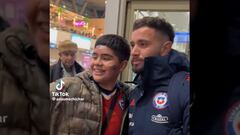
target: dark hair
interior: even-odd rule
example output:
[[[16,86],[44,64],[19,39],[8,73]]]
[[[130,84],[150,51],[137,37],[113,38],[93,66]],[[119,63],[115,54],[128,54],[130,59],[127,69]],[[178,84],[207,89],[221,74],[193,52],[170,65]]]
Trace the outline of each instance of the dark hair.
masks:
[[[174,30],[171,24],[166,21],[165,19],[157,17],[144,17],[144,18],[136,20],[134,23],[133,27],[133,31],[142,27],[145,27],[146,26],[154,29],[168,36],[170,41],[172,41],[173,43],[174,37]]]
[[[127,40],[120,36],[112,34],[107,34],[109,35],[104,35],[97,39],[96,44],[95,42],[95,47],[99,45],[103,45],[108,47],[113,50],[114,53],[116,54],[120,61],[127,60],[129,60],[130,54],[130,46]]]

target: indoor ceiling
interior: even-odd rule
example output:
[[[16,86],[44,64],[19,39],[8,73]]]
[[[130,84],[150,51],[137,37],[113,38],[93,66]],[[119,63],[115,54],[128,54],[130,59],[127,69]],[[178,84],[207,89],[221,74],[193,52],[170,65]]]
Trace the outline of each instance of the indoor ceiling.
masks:
[[[100,18],[104,17],[105,9],[105,1],[107,0],[52,0],[51,2],[58,6],[64,7],[65,8],[70,11],[75,12],[76,12],[81,15],[83,15],[90,18]],[[75,8],[73,3],[76,3],[76,7],[77,11],[75,11]]]
[[[89,3],[88,4],[99,9],[105,10],[105,1],[107,0],[85,0]],[[76,0],[79,1],[86,1],[84,0]]]
[[[171,23],[175,30],[175,31],[180,32],[188,32],[189,30],[189,23],[190,19],[189,12],[175,12],[159,11],[139,11],[139,10],[135,12],[136,18],[141,18],[147,16],[157,17],[157,16],[161,18],[165,18],[167,21]]]

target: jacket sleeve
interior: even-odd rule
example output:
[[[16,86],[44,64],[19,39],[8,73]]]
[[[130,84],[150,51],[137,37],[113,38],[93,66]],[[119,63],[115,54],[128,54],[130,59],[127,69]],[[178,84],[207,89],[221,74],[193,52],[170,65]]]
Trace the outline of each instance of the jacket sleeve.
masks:
[[[61,101],[57,101],[57,98],[61,97],[58,95],[54,95],[59,92],[58,91],[56,88],[56,86],[57,86],[59,82],[57,81],[55,82],[50,83],[49,92],[50,90],[50,97],[51,103],[50,110],[51,112],[55,110],[53,109],[60,105],[57,105],[61,103]],[[68,77],[60,79],[64,82],[63,87],[62,91],[61,89],[60,92],[66,92],[69,86],[69,81],[65,81],[68,80]]]
[[[54,91],[56,93],[62,92],[63,93],[67,93],[70,95],[66,98],[73,98],[77,96],[81,97],[83,88],[83,84],[79,78],[77,77],[65,77],[61,79],[60,79],[57,81],[50,84],[50,88],[51,106],[50,108],[51,112],[50,133],[50,135],[57,135],[60,133],[58,132],[63,132],[67,133],[70,132],[69,122],[69,117],[72,117],[76,108],[74,108],[76,104],[76,102],[71,102],[62,100],[57,100],[57,98],[65,98],[64,96],[58,96],[54,95]],[[60,80],[61,80],[64,82],[63,87],[61,90],[57,90],[56,86],[57,86]],[[63,126],[64,128],[64,129],[62,128]]]
[[[66,110],[67,112],[68,110],[67,106],[68,108],[67,102],[62,101],[58,101],[57,98],[61,97],[59,96],[57,96],[53,93],[58,93],[59,91],[56,88],[56,87],[59,82],[58,81],[50,83],[49,92],[50,90],[50,101],[51,99],[50,106],[50,116],[51,114],[50,121],[50,135],[55,135],[59,134],[58,131],[59,128],[62,123],[63,120],[66,114]],[[59,92],[65,92],[66,92],[69,87],[69,82],[65,80],[69,80],[66,78],[62,78],[63,82],[64,82],[64,86],[62,90]]]
[[[183,129],[184,135],[189,135],[190,134],[189,131],[190,133],[189,126],[189,116],[190,112],[189,114],[190,108],[190,106],[188,101],[186,101],[186,105],[184,109],[183,118],[183,123],[184,121],[183,125]]]
[[[53,77],[52,79],[53,75],[52,76],[53,72],[53,66],[50,66],[50,68],[49,79],[50,83],[53,82]]]
[[[183,104],[182,104],[183,106],[183,134],[185,135],[189,135],[190,133],[189,119],[190,115],[190,97],[189,95],[190,93],[189,80],[185,80],[184,83],[183,88],[184,86],[184,91],[182,92],[182,96],[183,100],[182,98]]]

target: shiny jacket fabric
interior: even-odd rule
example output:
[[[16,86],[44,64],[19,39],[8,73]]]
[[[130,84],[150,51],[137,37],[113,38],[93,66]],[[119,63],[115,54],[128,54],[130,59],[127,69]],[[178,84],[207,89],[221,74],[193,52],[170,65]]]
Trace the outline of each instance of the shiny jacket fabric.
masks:
[[[29,33],[25,29],[17,28],[9,28],[0,34],[0,115],[1,119],[0,124],[0,135],[45,135],[49,134],[50,104],[48,87],[49,85],[47,77],[47,69],[43,69],[43,65],[37,57],[29,37],[30,37]],[[4,121],[1,120],[5,117]]]
[[[58,80],[50,84],[50,93],[53,99],[51,106],[51,135],[70,135],[68,134],[75,135],[75,134],[82,135],[100,135],[101,131],[102,123],[101,124],[102,118],[102,108],[103,110],[102,101],[102,97],[100,92],[96,85],[90,72],[89,71],[85,71],[78,74],[74,77],[66,77],[61,79],[64,83],[63,85],[63,89],[59,90],[60,91],[56,90],[57,85],[61,82]],[[67,98],[80,98],[80,101],[60,101],[56,100],[61,96],[54,96],[52,92],[60,92],[68,93]],[[123,101],[127,103],[127,93],[129,90],[128,86],[118,81],[119,90],[123,91],[124,94]],[[125,108],[124,118],[126,115],[127,109]],[[124,121],[123,119],[122,126],[123,126]]]

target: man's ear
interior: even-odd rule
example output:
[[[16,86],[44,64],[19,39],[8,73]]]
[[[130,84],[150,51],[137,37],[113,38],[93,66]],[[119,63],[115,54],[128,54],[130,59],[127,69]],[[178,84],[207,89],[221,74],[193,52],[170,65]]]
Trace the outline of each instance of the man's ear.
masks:
[[[122,72],[126,67],[128,63],[128,61],[127,60],[123,60],[122,62],[121,60],[120,67],[120,72]]]
[[[166,41],[162,46],[160,52],[160,56],[165,56],[166,55],[171,51],[172,47],[172,42],[170,41]]]

